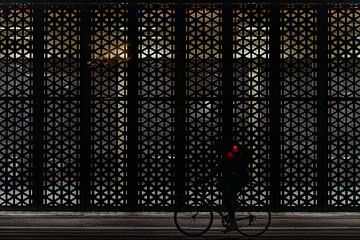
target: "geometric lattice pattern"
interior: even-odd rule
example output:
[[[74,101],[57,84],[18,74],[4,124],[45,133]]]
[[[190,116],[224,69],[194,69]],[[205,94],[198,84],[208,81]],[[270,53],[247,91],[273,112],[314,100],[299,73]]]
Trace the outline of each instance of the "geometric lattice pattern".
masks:
[[[51,206],[73,206],[79,204],[79,200],[80,182],[79,178],[80,158],[80,120],[79,101],[59,100],[61,101],[46,101],[46,108],[45,110],[46,116],[44,120],[45,126],[45,147],[44,156],[45,160],[44,167],[44,204]]]
[[[33,91],[32,70],[33,33],[31,28],[33,19],[32,16],[32,10],[25,6],[19,5],[20,6],[1,7],[0,10],[0,111],[0,207],[22,207],[32,205],[32,172],[33,146],[32,141],[33,121],[32,119],[33,101],[29,99]]]
[[[103,6],[99,6],[92,10],[91,15],[91,57],[92,61],[88,63],[91,70],[92,79],[91,84],[91,97],[112,99],[125,97],[127,93],[126,76],[127,78],[127,63],[126,59],[128,56],[128,37],[126,33],[127,29],[127,10],[124,6],[114,5],[107,5]]]
[[[79,204],[79,200],[80,178],[79,179],[80,155],[79,151],[80,145],[80,114],[79,95],[80,73],[80,46],[79,42],[80,38],[80,11],[74,8],[60,7],[54,7],[45,9],[45,34],[44,38],[45,42],[45,95],[50,99],[45,102],[45,111],[46,115],[44,121],[45,128],[44,165],[44,204],[50,206],[73,206]]]
[[[316,76],[317,70],[317,39],[316,35],[317,31],[316,22],[316,8],[312,6],[306,6],[302,7],[296,6],[288,7],[281,9],[280,18],[281,46],[280,55],[283,62],[281,64],[281,79],[280,83],[281,89],[281,96],[284,97],[305,98],[314,97],[316,94],[317,80]]]
[[[187,76],[186,81],[186,97],[203,98],[213,98],[218,97],[222,94],[221,91],[222,84],[220,61],[222,57],[221,46],[222,17],[221,19],[222,10],[216,5],[205,6],[199,5],[194,5],[186,9],[186,57],[189,61],[186,62],[186,72]]]
[[[360,206],[360,120],[360,8],[360,4],[282,4],[274,8],[273,2],[269,4],[236,3],[229,5],[232,10],[232,59],[222,59],[230,48],[223,46],[223,23],[230,21],[223,14],[223,5],[210,3],[186,4],[178,8],[177,4],[156,3],[152,2],[130,5],[125,3],[113,4],[90,4],[85,8],[79,5],[42,5],[44,9],[30,5],[0,3],[0,208],[34,207],[58,207],[62,209],[86,205],[98,209],[124,208],[131,206],[152,209],[168,209],[176,203],[179,189],[175,188],[177,170],[185,166],[185,196],[199,196],[193,185],[213,168],[218,157],[211,145],[223,135],[223,115],[224,87],[232,86],[232,90],[233,139],[252,148],[251,180],[245,191],[245,206],[264,206],[273,202],[271,196],[279,196],[280,207],[313,209],[323,202],[322,196],[327,196],[326,205],[333,209],[356,208]],[[221,199],[214,176],[204,194],[209,199],[220,205]],[[325,182],[317,176],[327,154],[327,189],[319,189]],[[223,60],[232,62],[232,79],[223,79],[222,73],[231,69],[223,65]],[[44,47],[33,41],[40,28],[44,30]],[[81,54],[81,49],[90,48],[90,60],[83,65],[86,54]],[[89,171],[89,179],[81,178],[82,162]],[[44,55],[41,69],[33,69],[40,66],[34,56]],[[321,109],[322,104],[326,101],[322,94],[326,89],[328,109]],[[89,21],[82,19],[84,8],[89,12]],[[184,79],[176,79],[179,70],[185,70]],[[88,150],[90,158],[86,161],[80,154]],[[278,173],[281,178],[271,182],[270,176]],[[272,129],[272,121],[279,118],[280,122],[274,125],[280,129]],[[318,33],[326,34],[327,47],[319,45],[326,38]],[[320,63],[326,50],[327,65]],[[319,135],[326,129],[320,124],[326,124],[328,136]],[[90,71],[90,79],[84,79],[88,72],[80,72],[86,68]],[[271,160],[280,164],[280,169],[274,169]],[[327,141],[327,153],[322,146],[320,141]],[[34,73],[44,74],[42,79],[34,78]],[[183,58],[184,64],[177,65],[178,57]],[[177,147],[186,149],[184,153],[176,152]],[[185,163],[175,158],[183,154]],[[272,57],[281,59],[278,63],[271,62]],[[90,107],[90,118],[85,118],[88,107]],[[135,146],[128,143],[128,139],[139,143]],[[89,85],[79,86],[82,81],[89,81]],[[317,10],[326,9],[327,17]],[[80,139],[80,135],[89,135],[89,139]],[[279,154],[281,159],[274,159],[272,154]],[[185,116],[180,116],[176,110],[184,111]],[[90,106],[85,106],[83,100],[89,100]],[[327,69],[327,79],[320,79],[324,74]],[[89,29],[81,29],[87,21]],[[327,23],[327,29],[317,29]],[[175,83],[185,88],[176,89]],[[80,146],[89,147],[80,152]],[[280,186],[269,185],[278,181]],[[318,115],[320,109],[326,117]],[[279,193],[269,193],[278,188]],[[44,16],[44,22],[40,21],[39,16]],[[272,137],[281,141],[271,142]],[[34,116],[40,110],[41,116]],[[33,132],[41,127],[43,131]],[[34,22],[42,25],[34,27]],[[231,80],[232,84],[222,84]]]
[[[235,5],[233,12],[234,33],[233,38],[233,55],[234,63],[233,67],[234,71],[233,74],[235,79],[234,84],[234,89],[233,93],[236,98],[269,98],[269,61],[269,40],[270,22],[269,10],[263,6],[256,6],[258,7],[243,5],[239,6]]]
[[[56,7],[54,8],[50,8],[45,11],[45,55],[46,59],[45,68],[45,94],[50,97],[75,97],[79,96],[80,77],[80,73],[79,69],[80,65],[79,58],[80,60],[80,10],[71,8]]]
[[[239,143],[248,146],[252,151],[252,161],[249,168],[250,176],[250,183],[244,188],[244,201],[239,202],[248,206],[267,206],[270,202],[270,175],[269,177],[270,172],[269,133],[270,129],[269,120],[269,101],[235,101],[234,104],[234,135],[234,139]]]
[[[269,10],[261,5],[256,6],[236,5],[233,10],[234,35],[233,36],[233,55],[234,61],[233,68],[234,86],[233,90],[234,136],[234,140],[251,148],[253,153],[249,171],[251,172],[250,184],[244,188],[244,201],[240,201],[241,204],[256,206],[264,206],[270,204],[269,197],[270,191],[269,186],[270,182],[269,175],[270,160],[269,137],[269,57]]]
[[[142,59],[139,63],[140,74],[139,72],[139,96],[149,98],[157,98],[174,97],[174,86],[175,82],[174,78],[175,68],[175,64],[172,60],[175,56],[175,9],[172,8],[166,5],[146,5],[139,8],[139,50],[138,57]]]
[[[360,103],[356,101],[344,101],[333,101],[329,102],[329,111],[330,115],[328,120],[329,122],[329,161],[328,165],[329,169],[328,178],[329,176],[329,200],[328,205],[335,207],[359,207],[360,197],[360,166],[359,161],[360,149],[359,145],[360,133],[360,123],[359,119]]]
[[[32,161],[31,163],[33,147],[31,143],[32,122],[31,101],[25,100],[9,100],[5,101],[0,101],[0,206],[29,206],[32,202],[31,198],[32,192]]]
[[[100,6],[92,10],[91,17],[91,56],[92,62],[89,64],[91,73],[91,151],[90,178],[90,202],[91,206],[102,207],[117,207],[126,205],[127,185],[127,173],[126,169],[127,165],[126,155],[127,145],[127,103],[126,99],[127,73],[126,69],[127,65],[126,60],[128,47],[126,42],[127,38],[125,32],[127,25],[126,15],[128,11],[123,6],[107,5],[105,6]]]
[[[141,117],[139,119],[139,134],[138,139],[139,143],[138,154],[139,164],[138,168],[139,190],[139,204],[145,206],[168,206],[174,204],[174,180],[175,170],[174,121],[174,103],[170,101],[141,101],[139,104],[139,113]]]
[[[31,9],[25,6],[15,6],[8,8],[0,8],[0,90],[0,96],[3,97],[23,98],[30,97],[32,93],[32,88],[33,82],[31,78],[32,76],[33,44],[33,35],[32,24],[33,18]]]
[[[316,123],[316,102],[312,101],[307,102],[301,101],[281,101],[281,184],[280,182],[281,206],[294,207],[300,206],[305,207],[315,206],[317,203],[317,166]]]
[[[219,101],[186,101],[186,134],[185,167],[185,179],[186,195],[197,197],[198,193],[194,188],[194,184],[204,177],[208,176],[210,170],[214,167],[218,157],[213,146],[214,142],[221,136],[222,130],[222,118]],[[211,181],[205,194],[207,199],[213,201],[218,204],[220,203],[220,194],[216,187],[216,180],[215,176]]]
[[[122,101],[102,100],[93,100],[91,106],[92,106],[91,115],[91,153],[90,180],[91,205],[99,207],[110,206],[116,207],[125,205],[126,201],[126,165],[126,138],[127,134],[126,129],[126,102]]]
[[[360,22],[360,10],[358,5],[353,6],[345,5],[336,5],[330,9],[328,19],[329,25],[328,29],[329,33],[328,38],[329,38],[329,42],[328,46],[329,50],[329,81],[328,95],[332,98],[352,98],[360,96],[360,90],[359,73],[360,69],[359,60],[360,49],[358,47],[360,43],[360,32],[359,28]]]
[[[317,70],[316,33],[316,9],[312,6],[289,6],[280,9],[280,53],[281,59],[280,70],[281,76],[280,81],[281,105],[280,109],[281,113],[281,140],[281,167],[280,174],[281,178],[280,183],[280,205],[288,207],[309,207],[317,205],[317,135],[317,122],[316,117],[317,102],[310,101],[312,97],[316,96],[317,88],[317,79],[316,74]]]
[[[360,10],[359,5],[335,5],[329,11],[328,19],[329,43],[329,67],[328,110],[329,115],[328,120],[328,166],[329,170],[328,175],[328,205],[334,207],[359,207],[360,193],[360,170],[359,155],[360,151],[359,142],[360,135],[359,130],[359,114],[360,110],[359,101],[360,79],[359,54],[360,32],[359,28],[360,22]]]
[[[175,91],[174,87],[175,83],[175,63],[173,60],[175,53],[175,44],[174,40],[175,26],[175,10],[167,5],[143,5],[138,8],[139,18],[139,51],[138,56],[140,60],[138,64],[140,71],[138,75],[139,79],[138,93],[140,98],[147,101],[138,101],[138,112],[139,116],[138,125],[139,132],[138,139],[138,183],[139,187],[138,192],[139,197],[138,202],[140,206],[169,206],[174,204],[175,188],[174,190],[175,168],[175,136],[174,101],[172,101]]]
[[[186,118],[185,122],[186,126],[185,163],[186,172],[185,181],[186,195],[196,196],[199,193],[194,191],[193,184],[203,177],[207,176],[207,172],[215,166],[217,156],[211,145],[221,136],[222,130],[221,124],[222,120],[220,107],[221,102],[217,100],[222,93],[221,63],[222,54],[221,49],[222,9],[215,5],[208,5],[204,6],[200,5],[191,5],[186,8],[186,21],[185,25],[186,33],[186,78],[185,82],[186,86]],[[206,192],[206,198],[213,200],[217,203],[220,201],[219,192],[216,188],[216,184],[210,184]],[[217,179],[213,179],[214,183]]]

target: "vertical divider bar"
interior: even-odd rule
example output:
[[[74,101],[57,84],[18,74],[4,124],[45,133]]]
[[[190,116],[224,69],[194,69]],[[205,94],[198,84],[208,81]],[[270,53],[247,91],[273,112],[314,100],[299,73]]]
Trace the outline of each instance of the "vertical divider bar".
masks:
[[[186,95],[185,91],[186,71],[186,41],[185,37],[186,31],[185,27],[186,23],[185,14],[185,5],[181,4],[175,4],[175,41],[175,114],[175,184],[175,204],[177,208],[182,206],[185,194],[185,124],[185,101]]]
[[[128,4],[128,29],[129,49],[128,76],[128,122],[127,120],[128,126],[128,172],[127,174],[128,178],[128,192],[127,190],[128,198],[128,204],[129,210],[133,211],[137,210],[137,193],[138,189],[137,174],[138,167],[137,154],[137,138],[138,108],[137,104],[138,96],[137,90],[138,86],[138,60],[142,61],[138,57],[138,21],[137,4]]]
[[[317,43],[318,57],[317,55],[318,61],[318,107],[318,157],[319,161],[318,170],[318,191],[319,203],[318,201],[319,210],[324,210],[327,208],[328,182],[328,176],[327,178],[328,170],[327,160],[328,158],[327,140],[328,128],[328,120],[327,122],[328,115],[327,111],[328,107],[327,100],[328,80],[327,71],[328,70],[327,33],[328,26],[327,19],[327,4],[319,4],[317,7],[317,23],[318,39]]]
[[[33,88],[34,86],[33,97],[33,134],[34,151],[33,158],[33,202],[34,208],[39,209],[42,207],[43,191],[42,181],[43,179],[43,164],[44,160],[43,158],[44,116],[44,45],[44,7],[41,3],[37,5],[33,5],[34,16],[33,21],[33,60],[34,58],[33,67]]]
[[[80,146],[81,150],[80,163],[81,168],[80,177],[80,209],[85,210],[89,207],[90,199],[90,149],[90,143],[91,145],[90,137],[91,117],[90,110],[91,112],[90,89],[91,84],[90,81],[90,71],[88,63],[90,60],[90,22],[91,24],[90,16],[90,12],[89,5],[84,4],[81,8],[80,31],[80,102],[80,120],[81,124],[80,137]]]
[[[229,141],[233,141],[233,86],[233,17],[232,4],[223,4],[222,19],[222,49],[223,53],[222,60],[222,83],[223,87],[222,98],[223,134],[223,139]]]
[[[272,210],[278,210],[280,207],[280,147],[280,113],[281,115],[280,106],[280,60],[281,62],[280,53],[280,5],[275,3],[270,6],[270,70],[269,74],[270,80],[270,127],[271,125],[270,134],[270,175],[271,177],[270,188],[271,206]]]

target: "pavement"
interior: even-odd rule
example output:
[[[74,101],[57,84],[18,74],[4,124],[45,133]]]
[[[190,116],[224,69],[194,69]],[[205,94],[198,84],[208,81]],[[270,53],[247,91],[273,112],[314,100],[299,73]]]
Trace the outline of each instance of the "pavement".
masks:
[[[201,237],[197,238],[191,238],[183,236],[176,228],[173,219],[173,213],[155,212],[138,212],[134,213],[114,212],[0,212],[0,239],[8,240],[17,239],[39,240],[66,239],[89,239],[87,240],[98,239],[104,240],[111,239],[122,239],[126,240],[139,239],[180,239],[216,239],[220,240],[239,239],[248,239],[235,232],[223,234],[220,217],[216,217],[212,226],[208,233]],[[353,239],[360,240],[360,213],[349,213],[345,212],[337,213],[295,213],[286,212],[282,213],[272,213],[272,220],[269,229],[261,236],[255,239],[299,239],[310,240],[321,239],[325,240],[340,239]]]

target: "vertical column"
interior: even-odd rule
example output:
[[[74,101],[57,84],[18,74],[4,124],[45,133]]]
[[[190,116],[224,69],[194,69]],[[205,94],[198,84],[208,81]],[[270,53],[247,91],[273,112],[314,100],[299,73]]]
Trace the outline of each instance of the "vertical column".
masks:
[[[275,4],[270,6],[270,70],[269,74],[270,82],[270,157],[271,163],[270,168],[271,186],[270,190],[271,204],[271,208],[274,210],[278,210],[280,203],[280,159],[280,60],[280,20],[279,5]]]
[[[223,50],[222,67],[222,77],[223,85],[222,100],[223,122],[223,139],[228,141],[233,140],[232,132],[233,128],[233,65],[233,16],[232,5],[228,4],[223,4],[222,29],[222,46]]]
[[[81,169],[80,178],[80,209],[85,210],[89,205],[89,198],[90,192],[89,188],[90,170],[90,127],[91,123],[90,108],[90,71],[87,63],[89,62],[90,58],[90,12],[88,8],[88,5],[84,5],[81,9],[80,26],[80,121],[81,125],[80,134],[80,151],[81,149],[80,162]]]
[[[129,46],[128,79],[128,146],[128,176],[128,205],[131,210],[136,210],[137,204],[137,145],[137,124],[138,120],[137,115],[138,110],[137,101],[138,70],[138,61],[142,61],[138,57],[138,15],[137,11],[136,6],[131,4],[128,11],[128,28]]]
[[[186,68],[186,58],[185,25],[185,6],[181,4],[176,4],[175,27],[175,59],[176,63],[175,72],[175,158],[176,162],[175,164],[176,172],[175,178],[176,180],[175,185],[176,193],[175,191],[176,198],[175,203],[177,207],[181,206],[183,203],[185,187],[185,130],[185,82],[186,76],[185,72]]]
[[[33,115],[34,127],[33,129],[34,133],[33,142],[34,140],[33,169],[33,179],[34,184],[33,193],[34,200],[33,201],[35,208],[40,208],[42,204],[43,194],[42,176],[43,170],[43,152],[44,120],[44,101],[43,103],[44,95],[44,9],[42,5],[34,5],[34,19],[33,23],[34,51],[33,55],[34,59],[33,68],[34,98]]]
[[[327,203],[328,185],[328,156],[327,149],[328,145],[327,141],[328,129],[328,121],[327,108],[328,110],[327,97],[328,84],[327,73],[327,66],[328,62],[327,55],[327,45],[328,47],[327,38],[328,35],[327,30],[327,4],[320,4],[317,9],[318,17],[317,21],[318,25],[317,27],[318,31],[318,40],[317,44],[318,52],[318,95],[317,93],[318,99],[318,157],[319,161],[318,168],[318,186],[319,206],[322,210],[326,209]]]

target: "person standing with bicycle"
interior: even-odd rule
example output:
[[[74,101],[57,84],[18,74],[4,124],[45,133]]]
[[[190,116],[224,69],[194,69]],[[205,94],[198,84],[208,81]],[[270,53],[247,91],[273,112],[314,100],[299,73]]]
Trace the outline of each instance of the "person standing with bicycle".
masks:
[[[208,176],[199,183],[200,184],[204,183],[210,180],[214,175],[220,174],[218,186],[222,194],[223,203],[228,214],[229,221],[224,231],[224,233],[231,231],[237,230],[238,228],[235,218],[236,202],[236,198],[239,192],[248,184],[249,180],[249,171],[248,169],[252,154],[250,150],[245,146],[240,145],[234,142],[230,142],[218,141],[214,146],[216,150],[221,156],[215,167]]]

